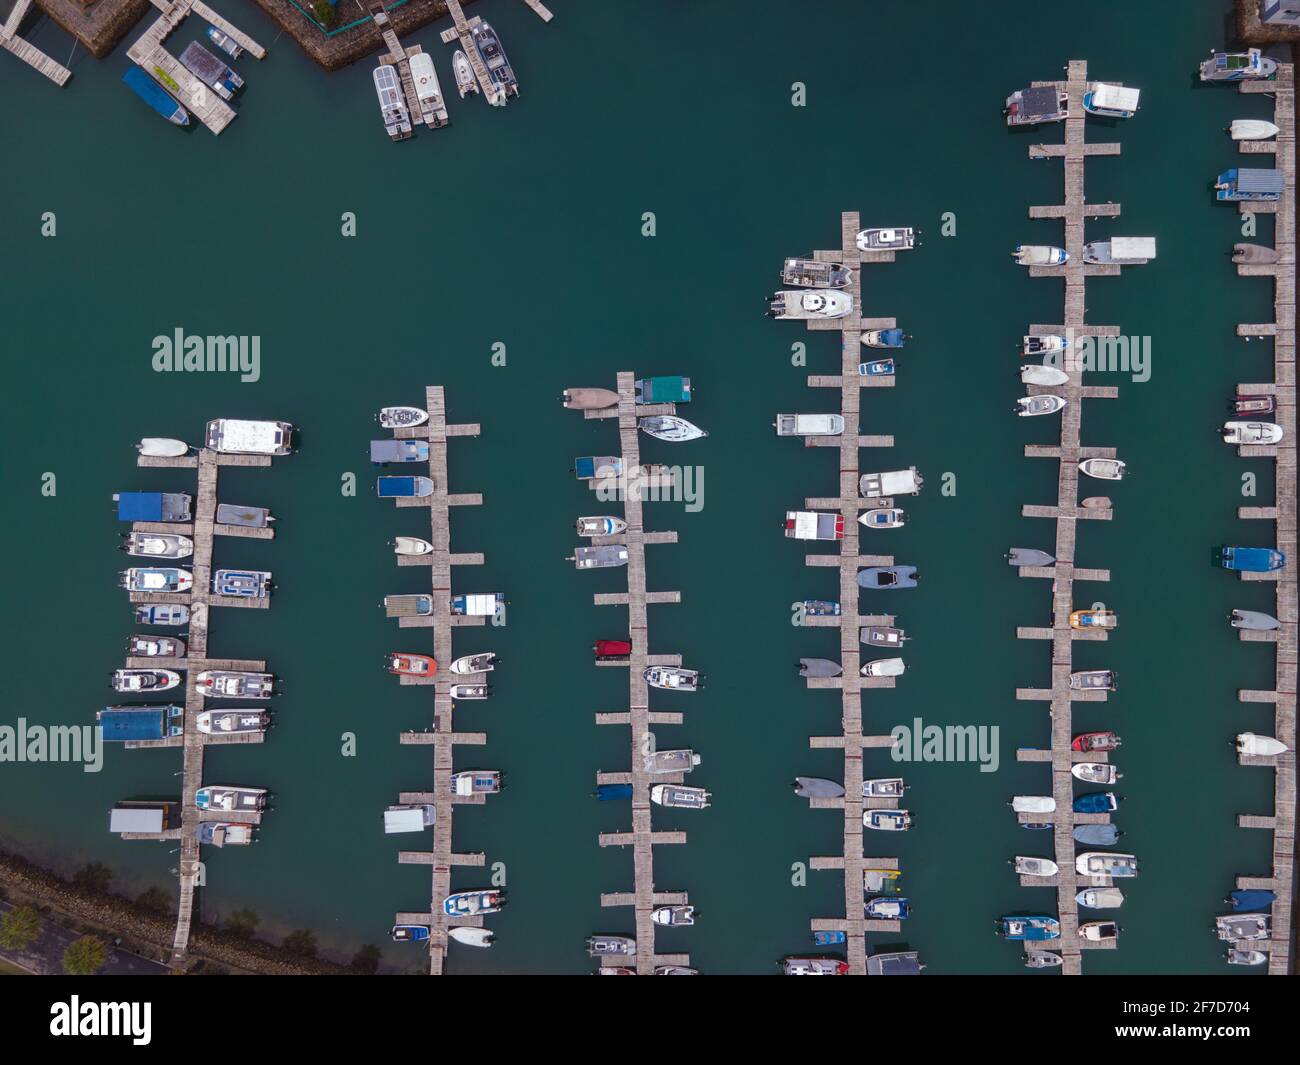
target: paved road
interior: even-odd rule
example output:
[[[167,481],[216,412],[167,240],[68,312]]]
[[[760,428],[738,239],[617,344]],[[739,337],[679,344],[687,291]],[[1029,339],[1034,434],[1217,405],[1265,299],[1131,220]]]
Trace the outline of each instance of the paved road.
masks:
[[[53,922],[49,916],[43,915],[41,933],[25,952],[0,950],[0,957],[25,969],[41,974],[62,974],[62,956],[65,949],[81,935]],[[107,961],[99,973],[109,975],[165,975],[169,969],[164,965],[110,946]],[[15,906],[0,901],[0,914],[13,910]]]

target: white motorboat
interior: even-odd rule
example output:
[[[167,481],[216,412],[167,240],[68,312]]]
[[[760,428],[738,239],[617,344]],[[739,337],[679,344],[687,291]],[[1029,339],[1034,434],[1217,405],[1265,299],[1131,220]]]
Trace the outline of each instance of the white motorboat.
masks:
[[[1058,413],[1065,408],[1067,401],[1062,397],[1051,394],[1042,394],[1018,398],[1016,412],[1018,416],[1023,417],[1047,415]]]
[[[656,804],[667,807],[694,809],[703,809],[709,807],[711,794],[704,788],[681,785],[657,784],[650,789],[650,800]]]
[[[853,306],[852,296],[845,292],[834,290],[780,290],[771,297],[768,314],[779,319],[831,319],[843,317],[851,313]]]
[[[1247,119],[1239,119],[1233,121],[1228,128],[1232,140],[1236,141],[1255,140],[1266,140],[1275,137],[1279,132],[1279,127],[1271,122],[1263,120]]]
[[[1076,857],[1075,864],[1076,872],[1082,876],[1108,876],[1114,878],[1129,878],[1138,876],[1138,861],[1136,855],[1110,852],[1093,851],[1080,854]]]
[[[697,691],[700,684],[700,675],[698,671],[681,667],[653,666],[644,670],[643,678],[648,685],[660,689],[686,691]]]
[[[1061,954],[1052,951],[1034,950],[1025,951],[1025,958],[1024,963],[1026,967],[1034,969],[1060,967],[1063,963],[1063,958]]]
[[[382,427],[392,429],[417,426],[426,423],[429,417],[428,412],[419,408],[408,406],[391,406],[380,409],[377,418],[379,423]]]
[[[1114,921],[1099,921],[1080,924],[1078,928],[1078,933],[1081,938],[1090,942],[1104,942],[1118,939],[1120,928]]]
[[[842,434],[844,427],[844,417],[838,414],[782,414],[778,413],[774,425],[778,436],[837,436]]]
[[[1017,874],[1036,877],[1051,877],[1056,875],[1059,870],[1057,863],[1049,859],[1016,855],[1013,860],[1014,869]]]
[[[865,828],[883,831],[906,831],[910,826],[913,820],[908,810],[879,809],[863,811],[863,824]]]
[[[192,539],[177,534],[142,532],[132,532],[126,536],[123,542],[123,549],[130,555],[138,557],[170,558],[174,559],[188,557],[193,554],[194,546]]]
[[[169,438],[143,438],[136,446],[140,455],[148,457],[177,457],[186,455],[190,449],[188,444],[180,440]]]
[[[1234,949],[1227,950],[1225,957],[1228,964],[1233,965],[1243,965],[1252,966],[1265,964],[1268,960],[1268,955],[1261,951],[1250,949]]]
[[[685,419],[674,415],[664,415],[646,417],[638,419],[638,426],[642,432],[657,439],[672,442],[683,442],[697,439],[707,436],[707,432]]]
[[[1065,351],[1069,346],[1067,338],[1058,334],[1045,334],[1043,335],[1025,335],[1022,339],[1022,355],[1031,356]]]
[[[866,663],[861,669],[861,675],[868,677],[895,677],[903,675],[905,668],[904,658],[899,657],[879,659]]]
[[[1018,264],[1028,266],[1051,266],[1065,264],[1069,258],[1068,252],[1064,249],[1052,246],[1032,245],[1017,245],[1012,254]]]
[[[392,543],[395,555],[416,556],[428,554],[433,551],[433,544],[421,538],[408,536],[397,536]]]
[[[695,924],[695,906],[685,904],[683,905],[666,905],[657,907],[652,910],[652,921],[656,924],[663,926],[690,926]]]
[[[494,671],[497,656],[493,651],[459,657],[448,666],[448,671],[454,674],[463,675],[476,674]]]
[[[1118,908],[1123,904],[1125,896],[1121,889],[1113,887],[1083,889],[1076,894],[1075,898],[1078,905],[1090,909],[1105,909]]]
[[[118,669],[111,675],[111,683],[114,691],[128,693],[148,693],[164,691],[178,686],[181,682],[181,675],[175,671],[164,669]]]
[[[457,925],[449,928],[447,932],[449,938],[463,945],[479,948],[488,948],[492,946],[495,937],[495,933],[485,928],[461,925]]]
[[[900,508],[875,508],[863,512],[858,519],[859,523],[869,529],[893,529],[901,527],[905,524],[905,511]]]
[[[1020,366],[1020,379],[1022,383],[1029,385],[1056,386],[1069,382],[1067,372],[1053,366],[1030,364]]]
[[[477,94],[481,92],[471,64],[465,52],[461,49],[457,49],[453,56],[453,71],[459,95],[462,99],[468,94],[472,93]]]
[[[856,236],[856,247],[862,251],[887,250],[908,250],[915,246],[915,230],[910,227],[875,227],[863,229]]]
[[[1050,813],[1056,811],[1056,800],[1050,796],[1017,795],[1012,797],[1010,804],[1014,811],[1020,813]]]
[[[864,779],[862,786],[862,793],[864,798],[901,798],[905,790],[904,778],[880,778]]]
[[[1221,915],[1215,918],[1215,928],[1219,939],[1223,941],[1256,941],[1269,939],[1272,934],[1270,914],[1262,913]]]
[[[576,522],[576,530],[579,536],[589,537],[618,535],[626,531],[627,524],[624,519],[614,516],[584,516],[578,518]]]
[[[1079,462],[1079,471],[1088,476],[1099,479],[1118,481],[1124,477],[1126,472],[1126,464],[1121,460],[1109,458],[1090,458]]]
[[[1079,762],[1072,765],[1071,772],[1075,779],[1088,783],[1101,784],[1110,784],[1115,782],[1123,776],[1115,766],[1109,763],[1093,762]]]
[[[464,683],[450,685],[449,696],[454,700],[462,701],[467,700],[482,700],[488,698],[491,692],[490,686],[485,684],[475,684]]]
[[[1235,743],[1238,754],[1264,757],[1282,755],[1290,749],[1277,738],[1247,732],[1237,735]]]
[[[1283,439],[1284,431],[1281,426],[1274,423],[1264,422],[1226,421],[1221,430],[1224,443],[1243,445],[1261,445],[1277,444]]]

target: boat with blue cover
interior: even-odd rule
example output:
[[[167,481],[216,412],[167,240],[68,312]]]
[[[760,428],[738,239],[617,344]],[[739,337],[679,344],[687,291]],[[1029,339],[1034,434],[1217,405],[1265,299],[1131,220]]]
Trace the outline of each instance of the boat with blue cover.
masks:
[[[1119,798],[1114,792],[1097,792],[1076,796],[1073,801],[1073,810],[1077,813],[1104,813],[1113,811],[1118,808]]]
[[[861,337],[861,342],[864,346],[879,348],[902,348],[910,337],[898,328],[887,328],[889,329],[869,330],[864,332]]]
[[[864,911],[864,916],[869,919],[890,920],[907,920],[910,916],[910,903],[908,899],[903,897],[878,897],[867,900]]]
[[[998,919],[996,926],[997,933],[1008,940],[1019,941],[1042,941],[1060,938],[1060,927],[1058,919],[1044,915],[1008,915]]]
[[[1117,842],[1121,834],[1118,828],[1112,824],[1087,824],[1075,826],[1072,830],[1073,839],[1078,843],[1093,846],[1110,846]]]
[[[186,109],[140,67],[132,65],[123,76],[123,82],[158,114],[174,124],[184,126],[190,124],[190,116]]]
[[[183,523],[192,521],[192,496],[183,493],[143,492],[122,492],[114,494],[113,500],[117,505],[117,519],[123,522],[154,522]]]
[[[1274,202],[1280,200],[1284,187],[1284,174],[1280,168],[1230,168],[1219,174],[1214,185],[1216,200],[1224,202],[1244,202],[1263,201]]]
[[[1229,897],[1225,900],[1235,911],[1259,911],[1269,908],[1277,898],[1273,891],[1264,889],[1239,889],[1231,892]]]
[[[896,372],[896,364],[893,358],[876,360],[860,363],[858,368],[859,376],[893,376]]]
[[[1222,546],[1218,552],[1218,561],[1223,568],[1243,572],[1268,572],[1281,569],[1285,565],[1286,557],[1282,552],[1272,548],[1232,546]]]
[[[832,946],[846,944],[847,938],[846,933],[841,930],[825,930],[812,932],[812,938],[815,945],[820,946]]]
[[[391,939],[395,942],[420,942],[427,941],[429,937],[429,927],[420,925],[394,925],[391,930]]]
[[[632,799],[633,789],[631,784],[623,783],[599,784],[596,790],[596,798],[600,801],[610,801]]]
[[[376,483],[378,498],[425,498],[434,492],[434,484],[431,478],[425,477],[397,476],[379,476]]]

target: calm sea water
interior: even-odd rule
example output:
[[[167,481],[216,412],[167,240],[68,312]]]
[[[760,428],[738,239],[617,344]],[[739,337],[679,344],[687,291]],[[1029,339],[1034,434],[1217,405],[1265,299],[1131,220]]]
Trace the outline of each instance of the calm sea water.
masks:
[[[660,937],[708,972],[761,972],[808,943],[808,918],[839,913],[841,884],[830,872],[793,887],[792,865],[838,849],[839,815],[809,810],[787,790],[795,774],[839,776],[838,755],[808,749],[807,736],[839,731],[838,697],[804,690],[789,663],[834,650],[833,634],[790,627],[791,601],[833,594],[833,571],[811,570],[779,530],[781,511],[836,488],[835,455],[772,436],[775,411],[828,409],[803,379],[838,365],[838,334],[810,334],[761,314],[783,257],[835,243],[841,209],[860,209],[865,223],[921,226],[925,246],[864,277],[867,312],[895,316],[912,335],[896,390],[864,393],[864,430],[895,434],[895,450],[864,454],[864,469],[916,464],[935,488],[951,472],[956,495],[926,490],[884,549],[923,569],[924,586],[888,603],[913,638],[899,688],[866,695],[867,722],[998,725],[1001,769],[934,763],[907,768],[916,829],[895,842],[915,910],[905,937],[936,973],[1020,972],[1019,951],[991,934],[996,914],[1051,905],[1049,895],[1017,887],[1007,857],[1040,849],[1003,807],[1010,793],[1042,791],[1045,771],[1016,765],[1014,749],[1048,741],[1045,705],[1016,703],[1014,688],[1048,683],[1049,652],[1014,629],[1050,621],[1047,583],[1016,579],[1000,557],[1010,544],[1050,547],[1051,524],[1019,517],[1021,504],[1055,499],[1055,463],[1023,458],[1024,443],[1055,441],[1056,422],[1014,419],[1016,344],[1027,322],[1060,320],[1062,288],[1009,265],[1016,241],[1056,242],[1060,226],[1026,219],[1029,204],[1060,202],[1060,165],[1025,158],[1031,135],[1009,135],[998,112],[1007,93],[1084,56],[1095,75],[1142,87],[1142,114],[1121,128],[1090,125],[1090,139],[1120,139],[1124,154],[1088,163],[1088,199],[1122,201],[1122,219],[1092,223],[1089,235],[1157,235],[1157,262],[1089,285],[1089,319],[1152,338],[1153,377],[1085,410],[1084,444],[1116,446],[1137,474],[1112,490],[1117,519],[1081,529],[1079,564],[1111,567],[1112,583],[1080,587],[1122,615],[1116,639],[1076,647],[1079,666],[1117,668],[1123,688],[1108,704],[1078,707],[1076,724],[1123,731],[1123,841],[1145,864],[1122,912],[1123,948],[1086,959],[1087,972],[1223,972],[1209,925],[1235,874],[1268,868],[1269,836],[1235,829],[1235,814],[1270,810],[1271,775],[1237,768],[1227,742],[1240,729],[1267,730],[1266,709],[1237,703],[1236,688],[1272,686],[1271,647],[1237,643],[1222,620],[1231,607],[1270,609],[1266,586],[1240,584],[1207,562],[1214,543],[1262,542],[1268,531],[1236,521],[1242,471],[1259,474],[1261,502],[1272,498],[1271,463],[1240,461],[1212,433],[1233,384],[1269,372],[1266,346],[1236,340],[1233,323],[1270,317],[1269,286],[1237,280],[1224,254],[1238,234],[1236,212],[1213,207],[1206,183],[1237,158],[1222,130],[1232,117],[1265,116],[1267,102],[1194,86],[1194,63],[1222,41],[1226,4],[1158,5],[893,5],[740,3],[557,5],[551,27],[509,0],[483,0],[519,72],[524,96],[503,111],[452,99],[452,127],[393,146],[378,124],[368,62],[326,77],[243,0],[221,10],[272,48],[268,61],[242,60],[241,118],[221,137],[167,127],[120,86],[124,48],[102,63],[77,55],[71,87],[57,92],[7,56],[0,63],[6,167],[0,169],[0,291],[7,373],[0,484],[7,500],[6,721],[89,722],[130,630],[109,496],[128,488],[191,489],[187,475],[135,470],[131,443],[145,434],[197,439],[211,416],[285,418],[301,427],[302,452],[270,469],[222,473],[222,499],[270,506],[280,519],[273,543],[220,542],[218,562],[272,568],[279,588],[271,611],[217,616],[213,653],[267,659],[285,685],[269,743],[209,753],[207,780],[271,786],[277,797],[255,848],[209,853],[204,919],[251,906],[270,936],[309,926],[332,956],[384,941],[394,911],[427,905],[428,874],[397,864],[379,810],[430,780],[428,752],[397,746],[397,732],[429,723],[428,696],[395,686],[379,665],[385,650],[425,648],[382,617],[382,595],[420,590],[420,571],[396,569],[384,542],[423,523],[373,499],[365,450],[379,405],[420,401],[425,383],[446,385],[450,418],[482,423],[482,437],[451,444],[452,490],[484,492],[486,505],[454,512],[454,549],[486,552],[487,565],[455,572],[458,590],[506,590],[510,625],[457,636],[457,650],[501,653],[493,699],[463,707],[460,728],[488,730],[490,746],[466,757],[509,772],[507,793],[456,815],[455,845],[505,863],[511,896],[493,952],[454,951],[452,970],[588,972],[583,937],[631,924],[598,896],[631,887],[630,854],[597,848],[597,833],[626,825],[627,810],[592,801],[595,772],[628,766],[627,730],[595,727],[593,713],[626,705],[622,673],[590,668],[592,639],[625,634],[623,611],[592,606],[592,592],[623,588],[623,575],[574,573],[572,519],[594,505],[569,472],[573,456],[615,450],[614,429],[561,410],[562,387],[612,384],[616,370],[691,374],[699,396],[687,413],[712,435],[688,447],[645,443],[646,460],[702,464],[706,506],[651,505],[646,524],[680,531],[679,545],[649,548],[650,588],[682,590],[683,604],[651,610],[652,650],[680,653],[710,681],[659,742],[696,748],[716,805],[704,815],[656,813],[656,825],[688,828],[689,845],[655,850],[659,885],[691,892],[701,923]],[[111,866],[121,891],[173,885],[174,851],[107,835],[106,809],[119,798],[176,795],[177,754],[111,750],[99,775],[71,766],[0,766],[0,842],[67,871],[91,859]],[[261,381],[152,372],[151,339],[173,331],[261,336]],[[429,28],[415,36],[450,85],[449,54]],[[34,39],[62,59],[68,42],[46,24]],[[386,944],[389,964],[417,968],[420,957]],[[809,368],[790,365],[793,342],[808,343]],[[172,40],[177,49],[202,31],[193,19]],[[358,236],[340,236],[342,213],[356,212]],[[57,214],[57,238],[38,232],[45,211]],[[807,107],[791,107],[792,83],[807,85]],[[340,756],[343,734],[356,733],[358,756]],[[656,213],[657,237],[640,236],[645,211]],[[956,215],[956,236],[940,237],[942,213]]]

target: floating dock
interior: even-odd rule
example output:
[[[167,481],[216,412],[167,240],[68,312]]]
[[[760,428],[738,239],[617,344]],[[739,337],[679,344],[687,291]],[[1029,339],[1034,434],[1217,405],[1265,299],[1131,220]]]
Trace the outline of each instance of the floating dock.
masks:
[[[399,851],[398,863],[430,866],[431,890],[429,912],[397,912],[394,923],[428,926],[430,975],[443,974],[448,946],[448,928],[454,925],[483,926],[483,917],[449,918],[443,914],[442,902],[451,892],[452,866],[485,866],[484,853],[453,853],[453,806],[465,802],[482,803],[484,796],[453,796],[451,783],[455,745],[485,745],[486,733],[455,731],[451,684],[474,679],[449,673],[447,667],[453,659],[452,627],[485,624],[482,616],[452,616],[452,566],[483,564],[482,554],[453,554],[450,547],[450,507],[482,504],[481,494],[448,495],[448,439],[480,435],[478,423],[448,424],[443,386],[426,387],[425,407],[430,417],[423,425],[394,429],[396,439],[416,439],[429,441],[428,473],[435,490],[427,497],[397,499],[397,507],[428,507],[430,515],[432,553],[418,556],[399,556],[399,565],[429,567],[433,615],[403,617],[398,624],[404,628],[432,628],[433,656],[440,666],[432,678],[401,676],[401,683],[433,687],[434,723],[430,731],[401,733],[399,744],[433,746],[432,792],[400,794],[401,803],[433,804],[436,809],[431,851]]]
[[[1238,697],[1242,703],[1271,703],[1274,707],[1274,735],[1289,748],[1284,755],[1272,757],[1238,755],[1241,764],[1270,767],[1274,770],[1274,806],[1272,815],[1239,814],[1238,826],[1273,832],[1271,872],[1263,876],[1238,876],[1235,888],[1273,890],[1271,940],[1233,943],[1235,947],[1267,952],[1269,975],[1287,975],[1290,964],[1295,859],[1297,655],[1296,461],[1295,326],[1296,247],[1296,129],[1294,64],[1279,62],[1275,80],[1239,82],[1238,92],[1272,96],[1277,137],[1273,140],[1238,142],[1241,153],[1256,155],[1276,154],[1276,168],[1283,173],[1284,189],[1278,202],[1240,202],[1240,213],[1274,213],[1275,264],[1238,264],[1239,277],[1271,277],[1274,288],[1274,322],[1237,325],[1238,336],[1271,338],[1273,349],[1272,382],[1237,384],[1237,394],[1275,395],[1277,410],[1270,418],[1286,430],[1281,445],[1249,445],[1238,448],[1243,457],[1274,459],[1276,494],[1274,506],[1240,506],[1239,518],[1273,521],[1276,547],[1287,555],[1287,565],[1281,571],[1239,574],[1241,579],[1274,581],[1279,629],[1271,631],[1238,630],[1241,640],[1275,643],[1275,682],[1273,690],[1239,690]]]
[[[241,536],[269,540],[274,534],[269,528],[248,528],[216,524],[218,474],[221,467],[270,467],[270,456],[221,454],[206,448],[193,455],[168,458],[138,456],[139,467],[189,468],[198,471],[192,523],[133,523],[133,531],[174,533],[192,538],[195,548],[187,567],[193,572],[193,589],[184,593],[130,592],[132,604],[177,603],[188,605],[190,612],[185,659],[129,658],[127,668],[167,668],[185,671],[184,735],[157,740],[129,741],[127,748],[182,747],[181,830],[156,837],[181,840],[178,913],[170,964],[174,969],[183,967],[187,954],[193,914],[195,889],[203,879],[197,826],[205,820],[259,824],[261,812],[199,811],[195,805],[195,794],[202,785],[204,750],[209,744],[263,743],[264,733],[205,734],[198,731],[196,719],[205,709],[213,709],[194,684],[201,670],[267,671],[265,661],[218,659],[208,657],[210,607],[269,608],[269,598],[243,599],[214,595],[211,590],[213,544],[215,536]]]
[[[22,38],[18,34],[19,26],[29,11],[32,0],[17,0],[4,24],[0,26],[0,46],[16,56],[60,87],[64,86],[71,77],[71,71]]]
[[[1063,955],[1062,974],[1081,975],[1081,950],[1114,948],[1117,941],[1093,942],[1080,938],[1076,894],[1081,888],[1111,886],[1111,877],[1078,876],[1073,831],[1076,824],[1109,823],[1109,814],[1078,814],[1073,811],[1074,779],[1070,771],[1076,761],[1107,761],[1104,752],[1072,752],[1072,701],[1105,701],[1105,690],[1071,690],[1072,645],[1075,639],[1106,640],[1107,630],[1073,630],[1069,624],[1076,581],[1109,581],[1109,570],[1075,567],[1077,529],[1080,520],[1111,520],[1111,507],[1083,507],[1079,498],[1079,462],[1090,457],[1115,457],[1115,449],[1080,446],[1083,399],[1116,398],[1119,390],[1112,386],[1084,386],[1078,352],[1081,337],[1119,336],[1118,327],[1085,324],[1085,286],[1087,277],[1119,275],[1120,265],[1085,264],[1083,254],[1085,218],[1119,216],[1119,204],[1087,204],[1084,194],[1085,160],[1092,155],[1119,155],[1119,143],[1086,143],[1086,115],[1081,102],[1089,84],[1086,61],[1071,60],[1065,82],[1033,82],[1033,88],[1052,88],[1069,93],[1064,144],[1032,144],[1028,151],[1030,159],[1062,159],[1065,179],[1064,204],[1029,208],[1029,218],[1062,220],[1069,259],[1064,265],[1029,267],[1030,276],[1059,278],[1065,281],[1064,323],[1030,325],[1029,335],[1065,335],[1070,343],[1060,367],[1069,375],[1066,385],[1026,387],[1029,395],[1052,393],[1064,397],[1059,447],[1026,446],[1025,455],[1058,460],[1058,497],[1055,506],[1025,505],[1022,516],[1054,519],[1056,526],[1054,567],[1020,567],[1020,577],[1052,580],[1052,625],[1045,627],[1020,627],[1018,638],[1050,641],[1052,652],[1050,689],[1018,688],[1017,699],[1049,702],[1051,748],[1017,750],[1018,761],[1049,766],[1056,809],[1052,814],[1018,814],[1021,822],[1050,822],[1053,827],[1055,859],[1060,871],[1053,877],[1020,877],[1022,886],[1056,889],[1061,938],[1048,942],[1025,942],[1025,950],[1050,950]]]

